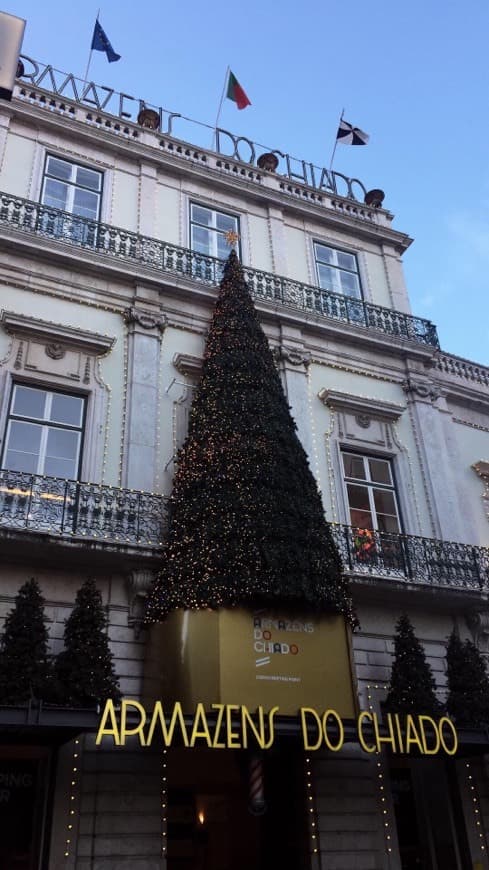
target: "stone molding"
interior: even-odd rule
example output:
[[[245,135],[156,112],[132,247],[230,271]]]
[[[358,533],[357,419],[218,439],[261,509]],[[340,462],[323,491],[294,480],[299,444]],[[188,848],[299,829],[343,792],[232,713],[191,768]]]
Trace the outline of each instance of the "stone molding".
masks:
[[[188,354],[180,353],[176,353],[172,359],[172,363],[179,373],[186,377],[195,379],[201,376],[202,372],[203,362],[202,358]]]
[[[369,419],[379,419],[386,422],[394,422],[398,420],[407,407],[403,404],[399,404],[371,397],[354,395],[340,391],[327,388],[322,388],[317,395],[324,405],[335,410],[340,410],[354,415],[359,425],[363,428],[368,428]]]
[[[35,340],[45,345],[47,355],[52,359],[61,359],[65,354],[65,347],[93,355],[100,356],[107,354],[113,347],[116,341],[115,337],[104,335],[79,328],[14,313],[3,309],[0,313],[0,324],[8,334],[14,337],[29,340]]]

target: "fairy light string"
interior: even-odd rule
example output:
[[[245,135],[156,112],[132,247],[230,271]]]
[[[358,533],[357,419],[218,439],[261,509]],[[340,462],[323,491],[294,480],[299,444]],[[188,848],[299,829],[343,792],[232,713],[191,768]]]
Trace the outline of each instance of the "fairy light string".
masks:
[[[377,757],[376,766],[376,782],[379,804],[381,809],[383,833],[386,852],[390,856],[393,850],[392,843],[392,822],[391,815],[389,811],[386,790],[387,767],[385,761],[385,755],[381,752],[376,752]],[[367,684],[366,688],[367,696],[367,706],[370,713],[376,712],[373,701],[372,690],[378,690],[387,691],[389,687],[387,685],[373,684]]]
[[[76,811],[76,804],[80,775],[80,767],[81,745],[78,737],[73,742],[73,749],[71,761],[71,767],[68,800],[68,818],[66,826],[66,831],[64,857],[67,859],[72,855],[75,841],[74,834]]]

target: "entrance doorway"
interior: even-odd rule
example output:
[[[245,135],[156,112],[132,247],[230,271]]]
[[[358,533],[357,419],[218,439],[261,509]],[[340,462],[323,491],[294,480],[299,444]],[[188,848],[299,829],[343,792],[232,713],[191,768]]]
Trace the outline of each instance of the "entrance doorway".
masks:
[[[168,870],[250,870],[267,870],[278,865],[283,870],[308,870],[309,864],[304,779],[304,756],[293,748],[278,746],[263,754],[266,812],[260,816],[253,815],[249,808],[249,753],[244,751],[175,748],[170,751],[168,757]]]
[[[49,759],[49,749],[45,747],[25,746],[0,746],[0,870],[39,870],[42,866],[43,842]]]
[[[420,758],[416,759],[399,759],[391,764],[390,776],[402,870],[471,870],[472,866],[454,768],[453,764],[437,759]]]

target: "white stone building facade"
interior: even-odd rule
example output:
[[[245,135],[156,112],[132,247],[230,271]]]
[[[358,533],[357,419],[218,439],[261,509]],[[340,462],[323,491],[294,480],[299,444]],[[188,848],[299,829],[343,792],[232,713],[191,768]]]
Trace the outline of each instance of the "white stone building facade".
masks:
[[[141,620],[145,592],[160,559],[165,495],[171,491],[174,457],[183,439],[219,277],[217,258],[226,255],[225,231],[239,232],[239,252],[295,418],[348,572],[361,625],[352,639],[360,708],[379,707],[390,672],[395,622],[407,611],[433,667],[441,700],[444,696],[446,640],[453,627],[489,652],[489,457],[489,369],[440,350],[433,325],[411,315],[401,259],[412,239],[395,228],[388,211],[232,157],[196,147],[100,108],[91,92],[57,93],[53,78],[26,74],[16,85],[12,101],[0,104],[0,565],[0,607],[5,617],[22,582],[34,575],[46,599],[53,655],[61,648],[64,623],[83,579],[95,576],[107,610],[110,640],[123,693],[133,699],[141,696],[146,636]],[[168,834],[178,829],[178,808],[162,806],[162,754],[130,747],[116,751],[94,746],[93,730],[34,711],[1,716],[0,762],[7,773],[32,770],[37,794],[21,801],[24,831],[31,828],[23,859],[15,842],[0,847],[0,867],[88,870],[184,870],[205,867],[200,846],[171,854]],[[310,761],[318,836],[303,836],[294,866],[322,870],[438,870],[488,867],[489,781],[483,747],[461,755],[448,770],[440,760],[393,761],[386,756],[365,756],[353,742],[338,755],[316,753]],[[233,779],[223,771],[210,782],[204,759],[201,770],[219,830],[232,829]],[[244,847],[228,841],[214,853],[212,870],[239,867]],[[358,528],[373,530],[377,557],[366,564],[355,543]],[[301,796],[290,784],[290,800],[301,814]],[[399,806],[410,823],[408,833],[399,821]],[[181,826],[186,824],[189,803],[181,805]]]

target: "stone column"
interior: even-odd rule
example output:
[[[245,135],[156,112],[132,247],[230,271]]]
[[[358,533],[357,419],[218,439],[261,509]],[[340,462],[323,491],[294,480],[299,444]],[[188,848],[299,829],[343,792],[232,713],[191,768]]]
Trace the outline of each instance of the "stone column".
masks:
[[[133,306],[124,313],[128,328],[128,334],[124,450],[122,473],[122,486],[129,488],[134,488],[150,491],[154,491],[157,456],[159,400],[159,376],[161,340],[166,321],[164,317]]]

